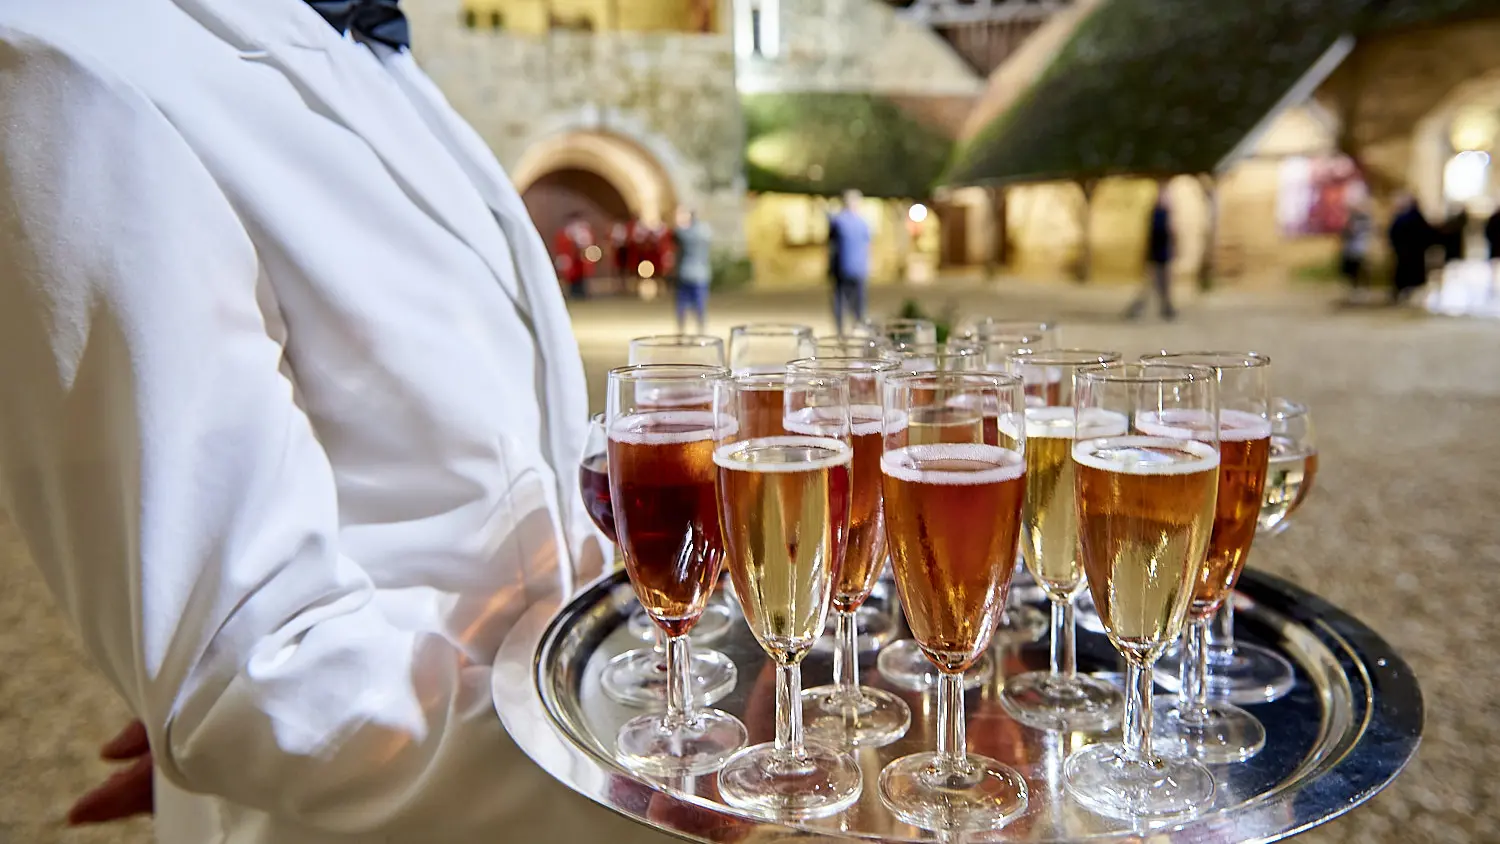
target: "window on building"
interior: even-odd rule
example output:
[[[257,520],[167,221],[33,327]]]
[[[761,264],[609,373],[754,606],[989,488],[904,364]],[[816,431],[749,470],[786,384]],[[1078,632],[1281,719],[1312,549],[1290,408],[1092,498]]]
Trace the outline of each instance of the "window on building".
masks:
[[[735,31],[737,52],[743,57],[774,58],[779,52],[780,41],[779,30],[779,0],[736,0]]]
[[[493,30],[499,30],[504,28],[504,19],[502,13],[497,10],[490,11],[490,28]]]
[[[466,9],[463,14],[464,25],[470,29],[475,29],[477,26],[477,13],[472,9]]]

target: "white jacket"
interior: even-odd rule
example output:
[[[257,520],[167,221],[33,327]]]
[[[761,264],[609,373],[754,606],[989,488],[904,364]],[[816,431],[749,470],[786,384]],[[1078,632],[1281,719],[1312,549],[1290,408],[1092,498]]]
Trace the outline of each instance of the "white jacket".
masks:
[[[89,654],[148,727],[158,770],[158,836],[163,843],[504,842],[634,838],[647,834],[551,784],[505,737],[490,702],[488,673],[501,637],[528,604],[597,572],[602,551],[579,502],[575,469],[587,415],[581,364],[547,253],[496,160],[404,53],[374,52],[339,35],[300,0],[11,0],[0,5],[0,494]]]

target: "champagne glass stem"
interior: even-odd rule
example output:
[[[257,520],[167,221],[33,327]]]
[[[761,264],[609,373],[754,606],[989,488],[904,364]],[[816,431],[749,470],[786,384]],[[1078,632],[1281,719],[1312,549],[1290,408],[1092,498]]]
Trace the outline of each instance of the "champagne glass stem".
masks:
[[[1234,649],[1234,611],[1232,595],[1226,596],[1219,609],[1212,618],[1209,634],[1209,643],[1214,651],[1226,654]]]
[[[784,663],[777,661],[775,754],[780,761],[788,763],[797,763],[806,758],[802,720],[800,663]]]
[[[1076,674],[1076,636],[1074,605],[1071,598],[1064,600],[1051,600],[1051,635],[1050,666],[1052,675],[1073,678]]]
[[[859,676],[856,613],[852,611],[835,610],[835,620],[837,645],[834,655],[834,670],[835,684],[838,688],[840,696],[846,699],[852,699],[858,695]]]
[[[1201,718],[1207,715],[1207,641],[1210,619],[1192,619],[1184,632],[1179,674],[1178,709],[1185,717]]]
[[[963,672],[952,673],[941,672],[939,676],[938,697],[938,712],[939,732],[937,738],[937,751],[941,765],[949,771],[961,771],[967,767],[966,733],[963,694]]]
[[[668,676],[665,724],[670,729],[691,723],[693,721],[690,666],[690,644],[686,635],[666,637],[666,651],[668,666]]]
[[[1123,745],[1127,758],[1136,762],[1148,762],[1155,757],[1151,748],[1153,683],[1151,667],[1127,659],[1125,710],[1122,735]]]

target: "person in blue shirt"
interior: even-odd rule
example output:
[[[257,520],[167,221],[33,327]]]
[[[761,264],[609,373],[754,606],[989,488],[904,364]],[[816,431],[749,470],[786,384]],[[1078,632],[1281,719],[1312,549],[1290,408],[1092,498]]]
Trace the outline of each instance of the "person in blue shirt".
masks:
[[[866,289],[869,274],[871,231],[869,224],[858,212],[862,197],[859,191],[852,190],[845,192],[843,209],[829,219],[830,272],[834,288],[833,310],[837,333],[844,334],[844,314],[846,306],[851,312],[856,324],[863,321],[865,313]]]
[[[686,317],[689,310],[695,314],[699,334],[705,333],[707,299],[712,275],[712,233],[707,224],[699,220],[695,212],[684,209],[678,211],[674,237],[677,248],[676,281],[676,315],[679,334],[686,333]]]

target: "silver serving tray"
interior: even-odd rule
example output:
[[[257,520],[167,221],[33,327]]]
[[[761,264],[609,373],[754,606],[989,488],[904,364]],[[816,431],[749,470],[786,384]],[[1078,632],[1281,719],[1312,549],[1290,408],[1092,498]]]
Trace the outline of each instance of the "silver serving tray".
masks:
[[[913,725],[905,738],[888,747],[857,751],[866,786],[858,804],[838,816],[807,822],[771,822],[719,803],[714,775],[665,781],[629,772],[613,757],[616,728],[643,711],[614,704],[599,689],[599,673],[610,658],[642,643],[625,629],[635,598],[622,571],[598,580],[563,608],[536,606],[512,630],[498,656],[492,682],[497,709],[512,738],[543,769],[580,794],[637,821],[689,841],[716,842],[807,840],[916,842],[931,841],[1031,841],[1268,842],[1286,838],[1335,818],[1372,797],[1397,775],[1416,752],[1423,724],[1423,700],[1413,672],[1387,644],[1363,624],[1310,593],[1270,575],[1247,571],[1236,595],[1237,637],[1273,648],[1296,665],[1296,688],[1278,702],[1248,707],[1268,728],[1267,748],[1246,763],[1212,767],[1220,789],[1213,808],[1189,820],[1134,825],[1093,814],[1065,795],[1060,780],[1066,755],[1109,734],[1049,734],[1021,726],[1006,715],[998,699],[1004,676],[1046,666],[1046,642],[995,650],[997,677],[967,695],[969,747],[1012,765],[1026,776],[1032,795],[1028,812],[1003,829],[959,836],[924,831],[897,821],[881,804],[875,779],[887,761],[935,746],[935,700],[929,695],[899,692],[913,711]],[[716,705],[746,722],[752,743],[770,740],[774,726],[774,671],[748,630],[742,623],[714,645],[737,662],[738,687]],[[1079,670],[1115,673],[1119,661],[1105,637],[1079,630]],[[816,652],[804,662],[804,689],[830,681],[831,659]],[[874,652],[862,657],[862,682],[887,689],[874,664]],[[871,602],[888,606],[879,590]]]

